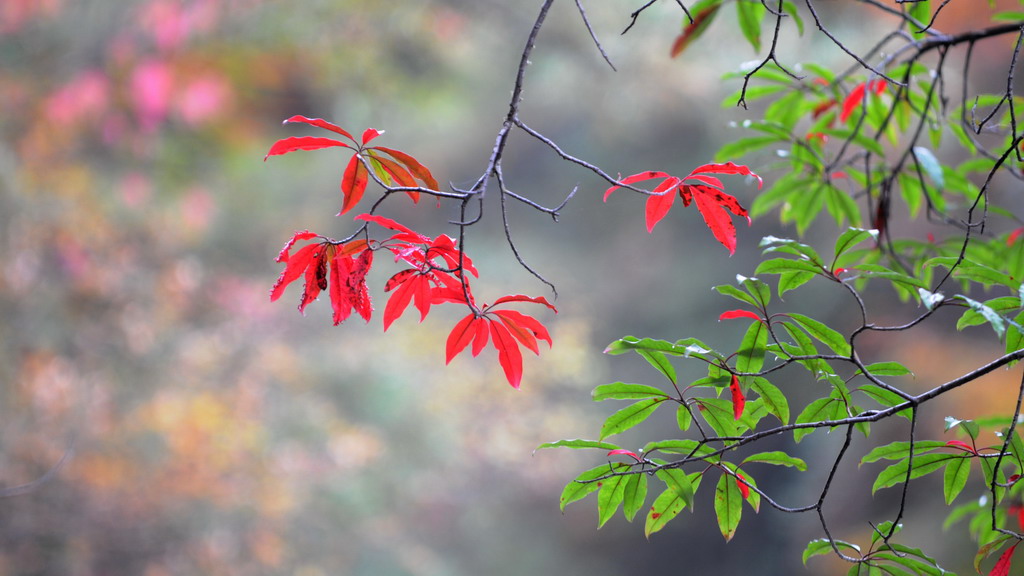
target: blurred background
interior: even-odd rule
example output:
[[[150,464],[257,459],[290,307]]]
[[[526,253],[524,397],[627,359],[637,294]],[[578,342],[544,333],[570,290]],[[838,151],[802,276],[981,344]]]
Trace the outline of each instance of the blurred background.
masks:
[[[495,1],[3,0],[0,14],[0,489],[29,484],[68,457],[52,479],[26,493],[0,499],[0,575],[470,575],[680,573],[795,573],[806,541],[821,536],[815,517],[748,511],[732,544],[721,542],[706,491],[696,508],[647,541],[641,527],[616,518],[598,532],[593,497],[560,513],[557,499],[565,482],[602,461],[602,455],[532,450],[543,441],[597,435],[602,417],[619,407],[591,403],[592,387],[617,380],[661,384],[643,361],[600,354],[606,343],[626,334],[672,339],[698,335],[723,348],[734,345],[743,327],[716,323],[719,312],[735,307],[709,288],[754,270],[761,235],[796,234],[766,219],[740,230],[740,250],[730,259],[693,210],[675,210],[651,236],[644,231],[642,200],[621,192],[602,204],[605,184],[520,134],[514,135],[504,169],[511,189],[552,206],[577,185],[580,191],[559,222],[514,205],[511,224],[525,259],[559,288],[558,316],[537,314],[553,332],[555,349],[527,357],[522,391],[507,387],[493,352],[444,364],[443,339],[463,311],[440,309],[419,325],[411,312],[384,335],[378,319],[333,327],[326,301],[297,314],[298,287],[271,305],[267,292],[281,270],[272,258],[297,229],[343,238],[354,228],[348,217],[337,218],[345,154],[324,150],[261,160],[275,139],[316,133],[279,122],[294,114],[323,117],[357,133],[369,126],[388,131],[379,142],[417,156],[442,181],[466,187],[481,174],[506,110],[518,58],[539,3]],[[589,15],[618,72],[602,61],[571,3],[556,3],[530,66],[522,118],[570,152],[622,175],[653,168],[679,173],[711,160],[719,144],[738,136],[744,113],[719,102],[740,85],[719,78],[758,56],[723,22],[677,62],[666,56],[682,17],[674,2],[657,3],[622,37],[633,7],[589,2]],[[889,339],[877,346],[916,369],[921,387],[948,379],[990,355],[991,336],[980,328],[955,341],[946,333]],[[475,290],[482,301],[507,293],[553,296],[514,262],[490,205],[483,224],[471,229],[470,252],[482,273]],[[869,495],[874,470],[859,469],[846,466],[829,514],[842,538],[863,538],[897,494]],[[819,431],[796,450],[820,464],[805,474],[763,470],[758,483],[792,506],[813,502],[837,439]],[[967,567],[972,551],[962,532],[942,533],[941,491],[921,490],[911,519],[925,525],[915,536],[954,569]],[[382,211],[428,234],[444,233],[453,210],[427,202],[394,202]],[[997,385],[959,400],[958,417],[987,414],[1007,401]],[[811,289],[797,306],[826,321],[841,318],[834,292]],[[675,433],[669,414],[622,440],[625,445]],[[810,39],[786,43],[790,62],[809,54],[841,56]],[[933,348],[939,340],[965,350],[955,366],[936,362]],[[389,264],[382,257],[369,279],[379,310]],[[748,205],[754,188],[736,178],[730,190]],[[838,21],[871,26],[834,6],[826,14]],[[941,433],[942,409],[929,414],[927,432]],[[893,304],[883,311],[895,320],[916,313]],[[793,391],[794,414],[815,391]],[[819,559],[811,573],[846,569]],[[850,27],[855,47],[876,41]],[[744,160],[761,171],[769,156]],[[807,233],[828,240],[828,226]]]

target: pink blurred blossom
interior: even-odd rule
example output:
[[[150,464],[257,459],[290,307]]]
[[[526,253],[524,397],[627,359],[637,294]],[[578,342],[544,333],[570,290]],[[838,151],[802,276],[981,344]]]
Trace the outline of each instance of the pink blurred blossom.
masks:
[[[69,82],[52,94],[47,99],[44,106],[44,112],[48,120],[56,124],[66,125],[72,124],[101,116],[106,110],[110,101],[110,83],[104,73],[98,70],[88,70],[80,73]]]
[[[0,0],[0,35],[3,35],[16,32],[29,21],[34,18],[53,15],[61,8],[61,0]]]
[[[211,30],[217,22],[217,3],[213,0],[198,0],[186,3],[179,0],[151,0],[142,7],[138,16],[138,22],[141,29],[151,37],[158,50],[162,52],[173,51],[180,47],[193,35]]]
[[[136,66],[131,78],[131,94],[136,114],[143,130],[149,131],[153,129],[166,118],[169,109],[174,82],[173,74],[169,65],[165,62],[157,60],[147,60]]]
[[[149,177],[142,173],[138,172],[132,172],[125,175],[121,180],[119,184],[118,189],[121,198],[125,205],[134,208],[138,208],[148,201],[152,194],[152,186]]]
[[[233,94],[230,83],[223,76],[213,73],[208,73],[192,80],[182,88],[176,100],[176,105],[178,113],[185,122],[193,126],[202,125],[224,114],[230,106]]]

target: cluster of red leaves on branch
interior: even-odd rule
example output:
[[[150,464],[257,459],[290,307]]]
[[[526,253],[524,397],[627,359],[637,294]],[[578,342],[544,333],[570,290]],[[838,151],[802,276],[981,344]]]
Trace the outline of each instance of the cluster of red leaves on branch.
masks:
[[[296,115],[285,120],[284,123],[300,122],[335,132],[350,140],[350,144],[332,138],[316,137],[290,137],[277,141],[266,154],[264,160],[274,155],[281,155],[298,150],[311,150],[334,147],[343,147],[355,150],[345,169],[341,183],[343,202],[339,215],[348,212],[362,199],[369,180],[368,162],[375,174],[388,186],[406,192],[414,202],[418,202],[420,195],[418,180],[426,189],[439,190],[438,183],[429,170],[413,157],[403,152],[381,146],[367,147],[368,143],[384,133],[372,128],[365,129],[359,142],[347,131],[325,120]]]
[[[396,262],[406,266],[387,281],[383,289],[391,294],[384,309],[383,322],[385,331],[413,304],[423,321],[434,304],[453,303],[466,305],[471,312],[456,324],[448,338],[446,349],[446,364],[472,342],[472,356],[477,356],[490,341],[497,351],[499,362],[509,383],[518,389],[523,371],[520,344],[539,355],[538,339],[553,344],[548,331],[537,319],[514,310],[498,309],[500,305],[518,302],[541,304],[558,313],[545,298],[520,295],[503,296],[490,305],[478,306],[475,302],[466,273],[478,278],[478,272],[469,257],[460,250],[455,240],[444,234],[431,238],[388,218],[372,214],[359,214],[354,220],[375,224],[394,233],[382,241],[370,238],[339,241],[308,231],[297,232],[283,248],[276,261],[286,266],[269,294],[272,302],[279,299],[289,284],[303,276],[305,283],[298,308],[300,313],[324,291],[329,294],[335,326],[345,321],[354,309],[367,323],[371,319],[373,308],[365,278],[372,267],[374,252],[382,249],[390,251]],[[370,128],[364,132],[360,144],[345,130],[324,120],[295,116],[285,122],[301,122],[336,132],[352,140],[353,146],[332,138],[294,137],[278,140],[264,158],[296,151],[335,147],[351,148],[357,150],[348,163],[341,184],[344,201],[340,215],[354,207],[364,195],[371,169],[388,192],[405,191],[417,202],[421,191],[438,190],[437,182],[426,167],[407,153],[379,146],[369,148],[365,145],[384,132]],[[314,240],[292,253],[295,243]]]
[[[728,212],[746,218],[750,222],[747,210],[740,205],[736,198],[724,192],[724,185],[721,180],[710,174],[739,174],[756,178],[760,187],[763,183],[762,178],[745,166],[727,162],[722,164],[706,164],[696,168],[684,177],[675,177],[664,172],[646,171],[620,179],[618,184],[607,189],[604,200],[620,187],[651,179],[663,179],[661,183],[652,190],[646,204],[646,223],[648,232],[652,232],[657,223],[665,217],[673,205],[677,191],[685,207],[694,201],[705,222],[717,240],[733,254],[736,248],[736,231]],[[689,184],[685,181],[698,182]]]

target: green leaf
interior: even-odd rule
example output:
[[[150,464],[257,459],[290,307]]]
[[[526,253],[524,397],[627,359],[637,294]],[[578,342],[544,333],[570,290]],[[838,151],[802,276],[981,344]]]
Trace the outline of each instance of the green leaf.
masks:
[[[946,466],[944,473],[944,481],[943,488],[945,500],[947,506],[952,504],[957,495],[962,491],[966,484],[969,475],[971,458],[966,454],[950,461]]]
[[[951,458],[958,458],[958,455],[950,454],[929,453],[914,456],[912,463],[912,468],[910,472],[910,479],[917,478],[936,471],[946,465]],[[879,474],[872,487],[872,492],[902,483],[907,480],[907,473],[911,463],[909,459],[904,459],[882,470]]]
[[[700,398],[695,400],[700,408],[700,414],[717,435],[723,437],[734,437],[738,435],[733,413],[732,403],[728,400],[713,398]]]
[[[789,405],[786,397],[779,388],[763,377],[756,377],[751,380],[750,389],[756,392],[763,401],[765,407],[769,413],[775,416],[784,424],[788,424],[790,415]]]
[[[720,531],[727,542],[731,540],[734,536],[742,515],[742,495],[734,477],[723,472],[718,481],[715,492],[714,507]]]
[[[844,416],[843,405],[841,401],[831,397],[820,398],[810,403],[796,418],[795,424],[807,424],[825,421],[835,420]],[[794,441],[801,442],[802,438],[816,430],[818,428],[812,427],[807,428],[801,428],[794,430]]]
[[[738,0],[736,4],[739,27],[747,40],[751,45],[755,52],[760,52],[760,37],[761,23],[766,13],[766,10],[759,0]]]
[[[600,488],[600,483],[595,480],[613,472],[629,468],[628,464],[620,463],[616,463],[611,465],[604,464],[586,471],[577,476],[574,480],[569,482],[564,488],[560,498],[560,507],[563,512],[568,504],[581,499]]]
[[[1019,297],[1015,296],[1009,296],[1005,297],[999,297],[985,301],[984,305],[990,308],[1000,314],[1008,314],[1015,311],[1021,307],[1021,301]],[[985,317],[973,309],[967,309],[957,322],[957,329],[961,330],[966,327],[983,324],[988,321]]]
[[[668,488],[659,495],[651,507],[645,522],[645,536],[648,537],[652,534],[661,530],[668,522],[676,517],[685,507],[686,503],[674,489]],[[702,476],[702,472],[696,472],[689,475],[689,479],[694,491],[699,485]]]
[[[762,321],[754,321],[748,328],[737,351],[736,364],[736,370],[743,373],[754,373],[760,371],[763,365],[768,336],[768,328]]]
[[[878,240],[878,230],[869,230],[857,228],[848,228],[836,239],[834,250],[836,259],[858,244],[869,239]]]
[[[681,498],[685,504],[692,507],[694,489],[690,479],[683,470],[676,468],[669,468],[655,471],[656,476]]]
[[[848,129],[822,128],[821,132],[834,137],[845,141],[849,140],[868,151],[880,156],[885,156],[884,150],[878,142],[866,136],[862,133],[856,133]]]
[[[788,316],[802,327],[811,336],[825,344],[835,352],[840,355],[845,356],[849,356],[851,352],[850,345],[841,334],[818,321],[801,314],[793,313],[789,313]]]
[[[657,451],[673,454],[680,454],[688,456],[698,457],[705,456],[714,452],[714,450],[705,444],[701,444],[695,440],[687,439],[675,439],[650,442],[643,448],[644,453],[649,453]]]
[[[600,486],[598,497],[598,505],[599,521],[598,528],[602,527],[615,513],[622,502],[624,497],[627,481],[630,476],[621,475],[607,478],[599,482]]]
[[[794,467],[801,471],[807,471],[807,465],[802,459],[791,456],[781,451],[769,451],[750,455],[743,460],[742,464],[754,462],[765,463],[790,467]]]
[[[812,279],[818,274],[809,272],[799,271],[794,271],[790,272],[784,272],[780,274],[778,282],[778,292],[780,299],[788,292],[798,288]]]
[[[732,285],[727,284],[725,285],[719,285],[712,288],[721,294],[729,296],[755,307],[758,307],[758,302],[747,293]]]
[[[809,542],[803,554],[802,559],[805,566],[808,559],[814,556],[829,554],[833,551],[832,542],[828,539],[817,539]],[[842,550],[852,552],[858,557],[860,556],[860,547],[854,544],[838,540],[834,540],[836,547]]]
[[[891,407],[903,404],[906,400],[894,392],[880,387],[874,384],[867,384],[860,387],[859,390],[883,406],[887,407]],[[908,407],[907,409],[899,411],[898,415],[910,420],[911,412],[912,408]]]
[[[824,275],[823,269],[819,266],[807,260],[795,260],[787,258],[775,258],[761,262],[755,271],[756,274],[781,274],[787,272],[807,272],[819,275]]]
[[[991,326],[998,338],[1002,339],[1006,332],[1006,323],[1002,316],[989,307],[977,301],[962,295],[958,295],[953,298],[964,301],[973,310],[982,316]]]
[[[647,398],[634,403],[616,412],[607,418],[604,423],[601,430],[600,437],[602,440],[606,437],[620,433],[633,427],[647,419],[666,398]]]
[[[623,400],[637,399],[659,397],[668,397],[667,393],[656,387],[646,385],[618,382],[610,384],[600,385],[595,388],[592,394],[593,401],[601,401],[610,399]]]
[[[870,374],[877,376],[893,376],[914,375],[911,371],[903,365],[897,362],[891,361],[871,363],[865,367]]]
[[[783,140],[776,136],[752,136],[733,141],[721,147],[715,157],[716,162],[732,161],[748,153],[785,140]],[[778,91],[785,88],[775,85],[748,88],[745,95],[747,101],[755,100],[759,95]],[[730,96],[728,103],[733,108],[741,95],[737,92],[734,97]],[[754,90],[758,87],[762,90]]]
[[[684,404],[680,404],[677,410],[676,417],[678,426],[681,431],[687,431],[692,424],[692,415],[688,407]]]
[[[741,275],[737,275],[736,279],[743,287],[756,301],[756,306],[760,309],[767,309],[771,299],[770,288],[762,281],[756,278],[747,278]]]
[[[641,339],[631,336],[626,336],[613,342],[605,349],[605,353],[615,355],[626,353],[631,351],[639,354],[643,352],[653,352],[685,357],[695,357],[707,360],[721,357],[718,353],[710,349],[702,342],[694,338],[683,339],[673,343],[667,341],[648,338]]]
[[[626,476],[627,482],[624,490],[623,501],[623,511],[627,520],[631,523],[638,511],[642,509],[646,500],[648,488],[648,483],[647,474],[642,473],[633,475]]]
[[[545,443],[538,446],[536,450],[550,448],[563,447],[576,449],[587,448],[595,448],[605,450],[613,450],[621,447],[611,443],[592,440],[578,439],[565,439],[554,442]]]
[[[674,367],[663,352],[644,349],[637,349],[637,353],[645,359],[673,384],[677,384],[677,377]]]
[[[881,446],[876,447],[861,459],[861,464],[874,462],[882,459],[893,460],[901,460],[906,458],[910,451],[910,442],[898,441]],[[939,448],[943,448],[947,447],[946,442],[926,440],[914,441],[914,452],[915,456]]]

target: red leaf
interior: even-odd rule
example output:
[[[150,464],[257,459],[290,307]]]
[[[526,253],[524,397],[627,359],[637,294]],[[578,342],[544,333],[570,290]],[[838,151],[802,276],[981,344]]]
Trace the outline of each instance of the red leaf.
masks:
[[[729,214],[717,201],[706,194],[701,194],[698,186],[691,186],[690,189],[698,193],[693,194],[698,209],[715,238],[729,250],[730,255],[734,254],[736,247],[736,231]]]
[[[1024,227],[1019,227],[1010,232],[1006,240],[1006,246],[1012,246],[1021,235],[1024,234]]]
[[[489,326],[487,321],[482,318],[477,318],[474,324],[475,335],[473,340],[472,349],[472,356],[475,357],[484,349],[489,339]]]
[[[521,295],[510,295],[504,296],[496,300],[494,303],[487,307],[488,310],[492,309],[498,305],[509,302],[527,302],[541,304],[549,308],[557,313],[557,309],[543,297],[531,297],[519,294]]]
[[[646,171],[629,176],[618,181],[618,184],[607,189],[604,195],[604,201],[606,202],[611,193],[623,185],[631,185],[637,182],[657,178],[666,178],[671,176],[667,173],[654,171]]]
[[[427,188],[434,190],[439,190],[438,183],[429,170],[413,157],[403,152],[388,148],[378,146],[374,148],[391,156],[396,160],[406,166],[413,175],[425,184]]]
[[[339,215],[343,214],[349,211],[361,200],[368,182],[368,174],[366,168],[360,160],[359,155],[354,155],[349,162],[344,173],[341,185],[341,190],[343,194],[343,204]]]
[[[959,448],[967,452],[977,455],[978,453],[973,446],[965,442],[958,440],[949,440],[946,444],[950,446]]]
[[[280,298],[283,294],[287,285],[299,278],[310,264],[319,247],[319,244],[310,244],[300,249],[295,255],[288,258],[286,266],[272,288],[270,295],[271,302],[275,301]],[[281,253],[286,255],[288,247]]]
[[[652,195],[648,197],[645,208],[646,225],[649,233],[651,233],[658,222],[663,219],[670,209],[676,197],[676,192],[670,189],[674,187],[681,181],[678,178],[672,177],[667,178],[652,191]]]
[[[337,251],[336,255],[341,256],[351,256],[355,254],[369,249],[370,245],[368,241],[363,239],[358,239],[337,246]]]
[[[509,384],[516,389],[520,387],[522,372],[522,356],[515,339],[501,323],[489,320],[492,343],[498,351],[498,358]]]
[[[362,144],[364,145],[375,138],[384,133],[384,131],[379,131],[375,129],[371,128],[367,128],[362,135]]]
[[[514,317],[507,315],[509,311],[495,311],[494,314],[497,315],[502,322],[513,336],[534,353],[539,355],[539,351],[535,335],[532,331],[521,326],[517,323]]]
[[[326,252],[325,248],[322,244],[312,245],[316,248],[311,254],[311,259],[305,269],[305,280],[304,291],[298,307],[299,312],[304,314],[305,309],[311,302],[315,301],[319,294],[326,284],[327,269]]]
[[[750,489],[748,485],[744,482],[746,480],[744,474],[737,472],[736,475],[736,483],[741,493],[743,499],[749,498],[750,493]]]
[[[407,227],[389,218],[371,214],[361,214],[354,217],[354,220],[358,220],[376,223],[380,226],[406,234],[416,242],[428,243],[432,240],[428,237],[418,233]],[[392,239],[396,239],[393,235]]]
[[[409,172],[403,167],[391,159],[378,156],[373,157],[378,162],[379,162],[386,172],[402,187],[418,187],[417,183]],[[405,191],[412,199],[414,203],[418,203],[421,194],[416,190]]]
[[[332,131],[342,135],[354,141],[354,139],[350,133],[337,126],[334,124],[322,119],[316,118],[310,118],[299,115],[295,115],[285,120],[283,123],[301,122]]]
[[[698,174],[716,173],[723,174],[737,174],[751,176],[757,179],[759,183],[759,189],[763,186],[763,181],[761,177],[744,165],[737,165],[732,162],[707,164],[697,167],[687,176],[682,179],[685,180],[693,177]]]
[[[447,339],[446,346],[446,365],[467,346],[475,334],[475,331],[470,329],[471,323],[477,318],[475,314],[471,313],[460,320],[451,331]]]
[[[392,322],[402,315],[410,302],[414,293],[413,289],[415,285],[414,281],[409,280],[410,274],[405,274],[399,284],[398,287],[391,296],[385,306],[383,317],[384,330],[387,331]],[[386,292],[390,289],[389,287],[396,278],[404,273],[413,273],[418,275],[418,271],[410,269],[399,272],[394,276],[388,282],[385,288]]]
[[[307,230],[298,232],[290,239],[282,249],[275,261],[281,263],[288,261],[289,257],[289,252],[292,247],[297,241],[310,239],[318,236],[318,235]]]
[[[428,275],[423,274],[416,277],[413,281],[415,282],[414,295],[414,305],[420,313],[420,322],[423,321],[429,312],[432,302],[432,288],[430,285],[430,279]]]
[[[738,318],[748,318],[760,321],[761,319],[756,313],[749,311],[736,309],[738,310],[733,310],[724,312],[719,316],[719,321]]]
[[[529,331],[532,338],[543,340],[548,342],[550,348],[553,344],[550,335],[544,326],[534,318],[525,314],[512,310],[498,310],[493,313],[497,315],[508,325],[511,322],[524,330]],[[535,339],[533,346],[529,346],[535,353],[539,353],[536,347]]]
[[[351,261],[351,267],[346,282],[346,290],[353,307],[365,321],[369,323],[372,313],[372,305],[365,279],[372,265],[373,255],[372,250],[367,250]]]
[[[702,174],[690,174],[687,178],[701,181],[705,184],[715,187],[719,189],[724,189],[724,183],[719,179],[715,177]]]
[[[404,269],[393,275],[386,283],[384,288],[385,292],[389,292],[406,281],[411,275],[420,273],[415,269]]]
[[[989,576],[1008,576],[1010,570],[1012,557],[1019,542],[1004,551],[993,568],[989,573]]]
[[[694,40],[701,36],[713,19],[721,4],[716,3],[699,12],[694,16],[692,22],[688,24],[674,42],[670,51],[670,56],[674,58],[681,54],[688,45]]]
[[[346,264],[350,259],[345,257],[337,256],[331,262],[331,282],[329,294],[333,313],[332,317],[335,327],[344,321],[351,315],[352,305],[346,296],[344,289],[344,280],[347,275]]]
[[[740,388],[738,377],[734,374],[730,385],[730,389],[733,407],[734,419],[738,421],[741,417],[745,406],[745,398]]]
[[[631,457],[638,462],[642,461],[640,457],[634,452],[627,449],[615,449],[608,452],[607,456],[620,455],[626,455]]]
[[[316,137],[290,137],[276,141],[265,156],[264,161],[273,155],[281,155],[300,150],[312,150],[333,147],[350,147],[349,145],[340,141],[328,138]]]
[[[845,123],[852,114],[863,102],[868,89],[876,94],[880,94],[886,90],[886,82],[883,80],[873,80],[870,84],[866,83],[861,83],[856,86],[844,100],[842,106],[842,110],[840,116],[840,120]]]

